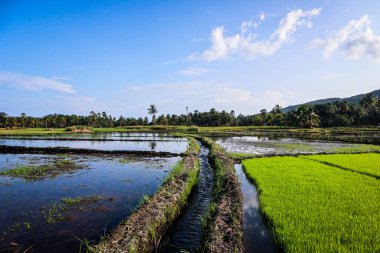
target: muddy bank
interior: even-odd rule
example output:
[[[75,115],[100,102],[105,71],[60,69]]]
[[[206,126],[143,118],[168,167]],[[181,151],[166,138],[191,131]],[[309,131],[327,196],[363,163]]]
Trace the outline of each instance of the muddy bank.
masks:
[[[167,179],[156,193],[143,205],[135,212],[129,216],[127,220],[123,222],[118,226],[98,244],[89,248],[90,251],[101,252],[151,252],[158,247],[162,237],[163,237],[176,218],[180,215],[181,211],[186,204],[193,188],[197,183],[199,168],[199,159],[197,155],[199,152],[199,147],[194,139],[190,139],[190,144],[183,159],[171,173]]]
[[[243,218],[242,211],[243,203],[239,180],[234,169],[234,161],[230,158],[228,156],[220,146],[214,143],[209,138],[200,138],[201,143],[210,149],[210,153],[209,157],[211,165],[214,169],[213,199],[210,205],[211,220],[209,223],[205,245],[205,251],[210,252],[243,252],[242,238],[243,234]]]
[[[114,154],[121,155],[121,154],[141,156],[148,157],[164,157],[183,156],[183,154],[161,151],[145,151],[123,150],[104,150],[86,149],[78,148],[56,147],[36,147],[14,146],[0,145],[0,153],[5,154],[58,154],[62,153],[73,154]]]

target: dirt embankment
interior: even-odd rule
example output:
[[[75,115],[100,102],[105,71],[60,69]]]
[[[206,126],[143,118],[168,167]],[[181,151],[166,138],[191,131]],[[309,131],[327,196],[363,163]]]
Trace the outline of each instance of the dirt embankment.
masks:
[[[158,245],[161,239],[166,233],[176,218],[180,215],[181,211],[186,204],[187,200],[190,195],[193,188],[196,184],[199,170],[199,159],[197,155],[199,152],[199,148],[194,139],[190,139],[190,145],[183,159],[171,173],[167,179],[156,193],[144,204],[135,212],[129,216],[127,220],[123,222],[118,226],[97,245],[90,247],[88,251],[99,252],[152,252]]]
[[[213,193],[213,202],[210,206],[214,206],[214,211],[211,207],[211,221],[209,228],[208,235],[206,239],[205,250],[208,252],[219,252],[223,253],[232,252],[243,252],[242,240],[243,232],[243,216],[242,211],[243,203],[239,180],[234,169],[234,161],[230,158],[227,155],[221,147],[207,138],[200,138],[201,142],[210,149],[210,162],[215,171]]]

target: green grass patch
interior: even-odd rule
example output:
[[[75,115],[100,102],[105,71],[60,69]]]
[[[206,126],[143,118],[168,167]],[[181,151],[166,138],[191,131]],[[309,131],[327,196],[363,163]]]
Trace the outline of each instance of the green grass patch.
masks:
[[[261,210],[267,219],[278,243],[288,252],[379,252],[380,248],[380,190],[380,184],[377,179],[345,170],[335,168],[315,161],[294,157],[253,158],[242,162],[247,175],[258,185],[260,206]],[[351,156],[347,156],[347,160],[353,161],[358,158]]]
[[[352,146],[350,147],[337,148],[333,150],[334,152],[339,153],[344,153],[361,152],[367,152],[376,151],[380,151],[380,146],[376,145],[366,144],[352,144]]]
[[[0,173],[0,176],[7,176],[20,178],[28,180],[36,180],[50,177],[51,178],[61,174],[71,172],[82,167],[73,161],[71,160],[62,159],[56,160],[52,164],[35,165],[23,165],[12,168],[4,171]]]
[[[101,195],[97,195],[93,194],[95,195],[80,196],[73,198],[70,197],[64,198],[57,202],[52,202],[48,205],[43,207],[41,210],[44,215],[45,219],[45,223],[50,224],[54,224],[63,221],[69,217],[65,217],[65,213],[70,210],[74,208],[80,211],[85,211],[85,206],[95,203],[106,198],[105,196]],[[88,210],[98,210],[93,208]]]
[[[355,171],[369,175],[379,178],[380,176],[380,154],[376,153],[370,153],[366,154],[344,154],[324,155],[320,155],[304,156],[304,158],[320,162],[350,170]]]

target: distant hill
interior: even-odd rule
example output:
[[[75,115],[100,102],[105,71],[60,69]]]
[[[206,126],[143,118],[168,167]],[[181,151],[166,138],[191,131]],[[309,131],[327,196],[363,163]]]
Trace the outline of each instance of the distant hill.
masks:
[[[311,105],[321,104],[332,103],[338,101],[346,101],[350,103],[359,104],[360,101],[362,97],[364,97],[366,94],[371,93],[380,98],[380,89],[364,94],[361,94],[353,96],[346,98],[329,98],[316,100],[301,104],[289,106],[282,109],[283,112],[285,113],[292,110],[296,109],[299,106],[305,104],[313,104]]]

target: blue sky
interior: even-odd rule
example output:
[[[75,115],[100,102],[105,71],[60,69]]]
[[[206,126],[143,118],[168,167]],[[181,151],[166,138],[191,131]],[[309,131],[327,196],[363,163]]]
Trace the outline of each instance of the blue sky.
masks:
[[[12,115],[18,115],[23,112],[29,115],[40,116],[51,113],[78,114],[86,115],[91,111],[106,111],[116,116],[146,116],[146,110],[149,104],[156,104],[160,113],[184,113],[187,105],[190,110],[204,111],[213,108],[247,114],[257,113],[262,108],[270,109],[276,104],[283,106],[329,97],[344,97],[380,89],[380,1],[367,0],[305,1],[216,1],[104,1],[88,0],[24,1],[0,0],[0,110]]]

